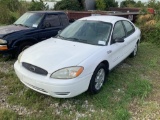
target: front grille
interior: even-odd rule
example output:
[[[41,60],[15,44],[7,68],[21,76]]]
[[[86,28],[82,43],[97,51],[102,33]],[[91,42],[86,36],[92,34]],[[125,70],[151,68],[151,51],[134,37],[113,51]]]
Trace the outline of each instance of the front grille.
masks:
[[[29,87],[41,92],[45,93],[43,94],[48,94],[48,92],[47,92],[43,89],[32,85],[27,83],[26,83]]]
[[[69,95],[71,93],[69,92],[55,92],[56,95]]]
[[[37,87],[32,85],[28,84],[29,86],[37,90],[42,92],[47,93],[44,89],[40,88]]]
[[[28,63],[22,62],[22,66],[28,70],[34,73],[40,74],[41,75],[45,75],[45,76],[49,73],[47,71],[39,67],[32,65]]]

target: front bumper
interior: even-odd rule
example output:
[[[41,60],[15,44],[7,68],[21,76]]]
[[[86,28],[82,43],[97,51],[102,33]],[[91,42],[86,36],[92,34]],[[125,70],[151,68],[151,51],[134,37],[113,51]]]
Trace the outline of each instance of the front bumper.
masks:
[[[0,50],[0,54],[11,54],[16,53],[14,52],[18,49],[16,47],[14,48],[2,49],[1,49],[3,46],[4,45],[0,45]]]
[[[24,68],[21,64],[16,61],[15,65],[14,63],[14,68],[16,73],[18,77],[21,81],[24,84],[28,87],[36,91],[53,97],[62,98],[68,98],[76,96],[84,92],[88,89],[90,81],[92,74],[86,75],[88,76],[73,78],[75,79],[63,80],[56,79],[50,78],[51,73],[46,76],[39,75],[35,73],[33,73]]]

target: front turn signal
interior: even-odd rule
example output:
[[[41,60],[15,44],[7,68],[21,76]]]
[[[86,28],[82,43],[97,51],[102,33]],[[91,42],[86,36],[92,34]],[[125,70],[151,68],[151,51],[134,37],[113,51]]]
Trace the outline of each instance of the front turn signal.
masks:
[[[4,51],[2,50],[8,50],[8,49],[7,45],[0,45],[0,50]]]

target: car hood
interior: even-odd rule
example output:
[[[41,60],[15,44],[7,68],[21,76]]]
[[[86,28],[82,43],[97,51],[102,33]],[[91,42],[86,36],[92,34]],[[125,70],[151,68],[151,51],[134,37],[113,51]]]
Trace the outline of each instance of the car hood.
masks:
[[[57,70],[65,67],[76,66],[82,62],[84,60],[93,54],[98,50],[102,48],[102,46],[99,46],[82,43],[70,41],[63,40],[55,38],[51,38],[47,40],[39,43],[25,50],[21,58],[21,62],[25,62],[36,66],[42,68],[46,70],[50,73],[52,73]]]
[[[1,39],[4,35],[11,33],[22,30],[29,29],[29,28],[21,26],[11,25],[7,25],[9,26],[4,26],[0,27],[0,35]]]

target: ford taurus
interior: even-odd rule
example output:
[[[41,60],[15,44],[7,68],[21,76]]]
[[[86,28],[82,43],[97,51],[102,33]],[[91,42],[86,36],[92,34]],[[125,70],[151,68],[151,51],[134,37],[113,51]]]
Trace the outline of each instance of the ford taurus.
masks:
[[[139,29],[132,22],[125,18],[113,16],[92,16],[83,18],[76,21],[70,25],[58,34],[57,37],[48,39],[33,46],[27,49],[20,54],[17,61],[15,62],[14,67],[17,75],[23,84],[32,89],[38,92],[55,97],[62,98],[67,98],[76,96],[88,90],[90,93],[95,94],[99,92],[107,79],[107,76],[110,70],[129,56],[133,57],[136,56],[141,33]]]

